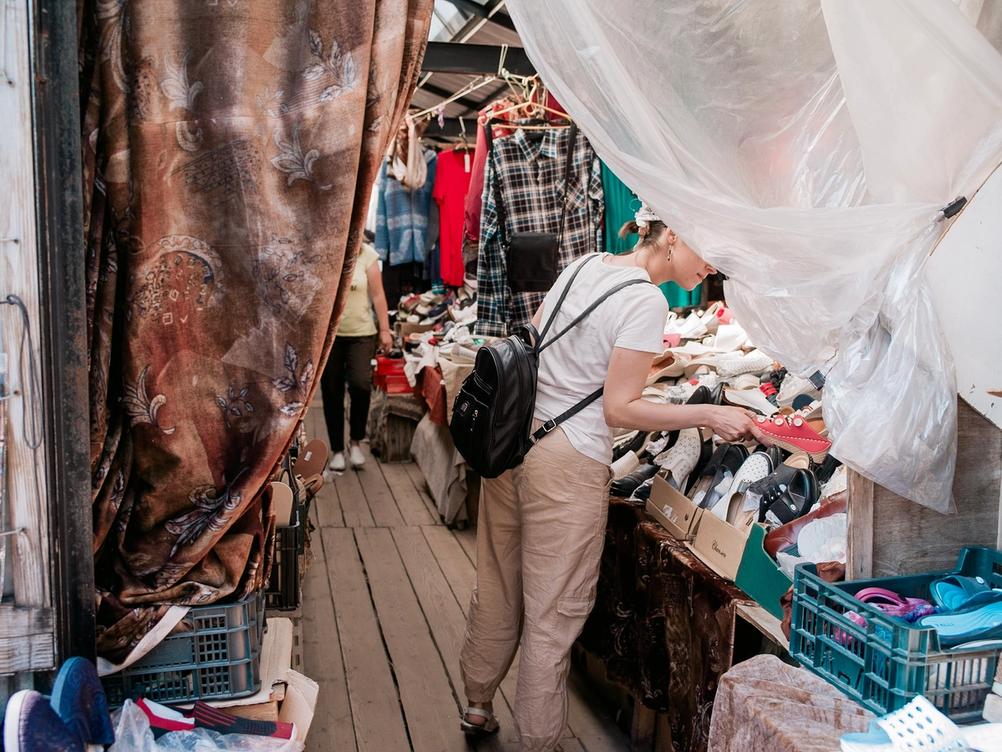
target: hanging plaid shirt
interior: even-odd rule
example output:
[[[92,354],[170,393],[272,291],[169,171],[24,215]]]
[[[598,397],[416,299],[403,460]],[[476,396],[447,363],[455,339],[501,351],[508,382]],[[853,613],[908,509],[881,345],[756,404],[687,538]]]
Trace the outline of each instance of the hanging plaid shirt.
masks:
[[[500,189],[507,218],[508,237],[517,232],[550,232],[558,235],[564,196],[564,178],[569,130],[562,128],[542,132],[519,130],[512,136],[494,139],[492,158],[488,158],[484,186],[478,265],[478,314],[477,333],[486,336],[503,336],[528,323],[545,297],[545,291],[512,294],[508,286],[506,261],[501,244],[496,191]],[[599,160],[584,135],[578,133],[572,158],[571,187],[567,202],[566,224],[559,251],[558,272],[578,258],[602,249],[604,198]]]
[[[406,188],[388,172],[386,163],[381,167],[376,188],[379,194],[377,209],[374,246],[381,260],[387,261],[391,267],[414,261],[420,263],[425,261],[430,204],[435,175],[436,153],[427,149],[425,156],[427,163],[427,179],[422,187],[413,191]]]

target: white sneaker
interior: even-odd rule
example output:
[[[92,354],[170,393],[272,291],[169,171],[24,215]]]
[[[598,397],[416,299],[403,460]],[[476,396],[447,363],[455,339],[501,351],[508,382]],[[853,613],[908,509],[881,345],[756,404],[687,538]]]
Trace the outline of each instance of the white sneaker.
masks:
[[[344,472],[346,469],[346,463],[344,451],[335,453],[330,461],[330,469],[336,472]]]
[[[365,457],[359,444],[352,444],[350,448],[350,460],[351,464],[354,469],[359,469],[363,467],[365,463]]]

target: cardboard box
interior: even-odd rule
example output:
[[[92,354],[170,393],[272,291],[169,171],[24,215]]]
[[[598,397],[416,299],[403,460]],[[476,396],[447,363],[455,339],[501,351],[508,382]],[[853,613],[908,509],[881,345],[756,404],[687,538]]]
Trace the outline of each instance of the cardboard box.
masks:
[[[655,476],[651,493],[646,505],[646,512],[659,522],[674,537],[681,541],[691,541],[694,537],[697,521],[702,512],[697,506],[660,476]]]
[[[783,613],[780,600],[793,583],[764,550],[765,527],[756,523],[750,523],[739,528],[732,525],[706,510],[700,508],[661,477],[656,476],[646,510],[674,537],[681,541],[704,563],[718,575],[733,582],[776,618],[783,619]]]

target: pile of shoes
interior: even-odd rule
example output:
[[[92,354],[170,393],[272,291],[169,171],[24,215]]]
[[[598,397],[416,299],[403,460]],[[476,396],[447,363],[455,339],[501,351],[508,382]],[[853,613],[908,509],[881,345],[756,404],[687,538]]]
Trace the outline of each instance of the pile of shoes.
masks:
[[[703,509],[739,527],[753,520],[775,529],[808,515],[835,489],[826,487],[841,464],[829,454],[832,445],[823,418],[822,393],[812,382],[790,373],[753,345],[727,308],[718,303],[702,311],[694,311],[684,318],[671,314],[665,326],[665,350],[648,375],[642,398],[657,403],[735,405],[757,412],[757,427],[768,439],[767,445],[725,442],[703,427],[649,434],[629,431],[614,441],[612,494],[643,504],[649,498],[654,477],[659,475]]]
[[[115,734],[106,696],[94,665],[84,658],[72,657],[61,666],[53,686],[51,697],[46,697],[33,690],[22,690],[11,696],[4,711],[3,748],[8,752],[83,752],[91,745],[109,745],[115,743]]]
[[[142,752],[162,748],[153,741],[169,733],[185,734],[185,739],[173,742],[172,749],[268,749],[289,752],[303,749],[297,740],[295,724],[244,719],[203,702],[196,702],[192,710],[180,711],[140,698],[136,702],[128,701],[113,716],[110,712],[106,695],[94,665],[82,657],[72,657],[62,665],[54,682],[51,697],[47,697],[34,690],[22,690],[10,697],[4,713],[3,748],[7,752],[84,752],[89,748],[110,746],[111,752]],[[256,744],[254,740],[263,738],[286,741]],[[223,743],[219,738],[224,735],[230,737]]]
[[[477,321],[476,292],[463,287],[453,291],[437,290],[435,289],[406,296],[400,300],[396,314],[396,321],[430,327],[436,327],[449,321],[470,326]]]

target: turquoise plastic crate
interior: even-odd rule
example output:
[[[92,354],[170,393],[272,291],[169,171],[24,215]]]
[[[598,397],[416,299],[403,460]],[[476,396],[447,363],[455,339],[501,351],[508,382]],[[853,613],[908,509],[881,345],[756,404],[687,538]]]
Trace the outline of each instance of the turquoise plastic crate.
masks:
[[[828,583],[817,576],[814,565],[798,565],[794,576],[790,653],[805,667],[824,678],[848,696],[879,716],[901,708],[920,693],[956,722],[979,720],[993,683],[1002,647],[941,649],[936,630],[916,628],[852,597],[866,587],[883,587],[906,597],[930,598],[929,584],[948,574],[983,577],[992,587],[1002,587],[1002,552],[987,548],[963,548],[956,570],[899,577]],[[850,610],[867,619],[865,627],[856,624],[844,615]]]
[[[172,633],[147,655],[121,672],[103,678],[102,682],[110,703],[116,707],[127,699],[145,698],[162,703],[182,703],[202,699],[228,699],[252,695],[260,689],[259,662],[265,626],[265,611],[262,593],[255,593],[238,602],[225,605],[216,604],[191,608],[180,624],[182,631]]]

